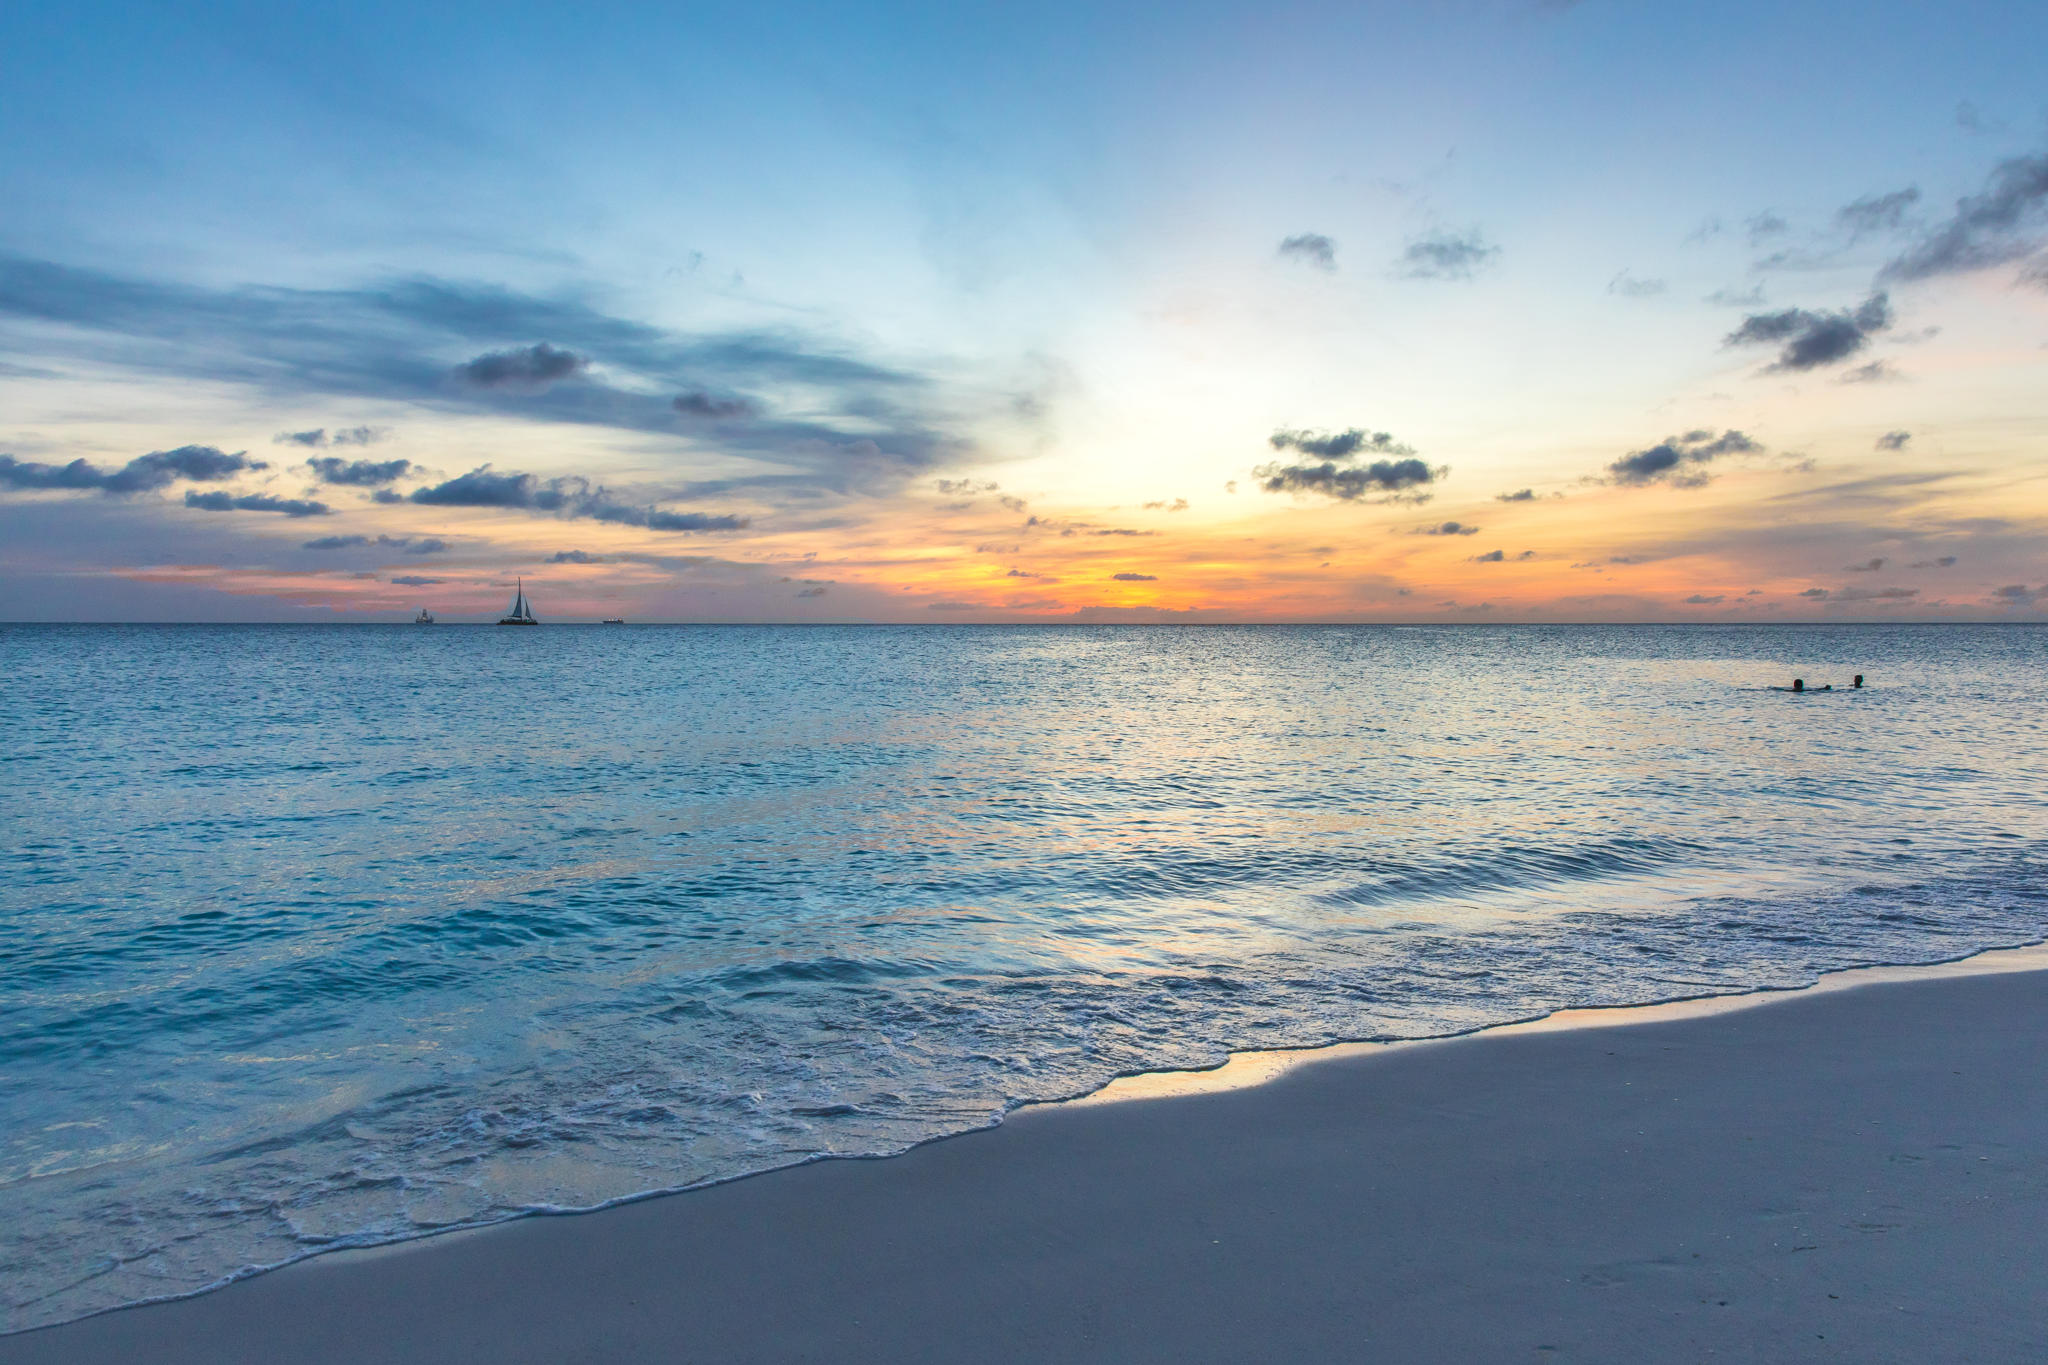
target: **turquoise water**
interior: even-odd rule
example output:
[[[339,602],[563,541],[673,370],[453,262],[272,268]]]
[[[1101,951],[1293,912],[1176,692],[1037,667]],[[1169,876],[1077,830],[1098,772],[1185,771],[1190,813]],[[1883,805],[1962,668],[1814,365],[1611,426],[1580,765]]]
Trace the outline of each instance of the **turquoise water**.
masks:
[[[717,1180],[825,1154],[888,1153],[1135,1070],[1214,1064],[1230,1050],[1447,1033],[1551,1010],[1804,983],[1836,966],[1945,959],[2047,933],[2048,631],[2030,627],[1654,628],[427,628],[341,627],[0,627],[0,1289],[12,1329],[201,1286],[321,1250]],[[1870,690],[1799,698],[1759,689],[1792,676],[1841,683],[1862,672]]]

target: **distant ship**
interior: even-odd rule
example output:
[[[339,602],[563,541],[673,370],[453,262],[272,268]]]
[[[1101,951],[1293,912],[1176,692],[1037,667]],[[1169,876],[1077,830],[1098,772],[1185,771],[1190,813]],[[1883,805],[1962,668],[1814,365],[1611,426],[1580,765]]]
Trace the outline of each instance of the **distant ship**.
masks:
[[[608,625],[625,625],[624,618],[605,618],[601,620],[601,624]]]
[[[431,625],[436,623],[435,618],[429,610],[422,608],[414,619],[412,624],[419,625]]]
[[[513,602],[507,615],[496,623],[502,626],[531,626],[539,624],[530,603],[523,595],[523,579],[521,579]]]

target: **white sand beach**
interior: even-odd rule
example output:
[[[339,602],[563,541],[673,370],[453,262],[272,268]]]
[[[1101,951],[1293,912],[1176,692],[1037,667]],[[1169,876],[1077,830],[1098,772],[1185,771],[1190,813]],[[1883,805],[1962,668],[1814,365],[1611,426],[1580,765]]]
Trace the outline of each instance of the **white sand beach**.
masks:
[[[1337,1051],[1246,1088],[1024,1110],[1002,1126],[884,1160],[831,1161],[583,1216],[537,1218],[372,1253],[324,1257],[206,1294],[0,1339],[0,1362],[1141,1361],[2041,1361],[2048,1351],[2048,970],[1937,972],[1778,996],[1754,1008],[1640,1010],[1613,1028],[1510,1028],[1442,1042]]]

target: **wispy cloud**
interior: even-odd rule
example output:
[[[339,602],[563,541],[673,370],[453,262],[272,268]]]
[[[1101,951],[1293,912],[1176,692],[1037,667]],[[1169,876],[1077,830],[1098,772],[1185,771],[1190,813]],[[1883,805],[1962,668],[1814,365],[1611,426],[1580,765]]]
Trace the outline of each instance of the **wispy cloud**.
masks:
[[[1460,233],[1439,231],[1411,241],[1396,262],[1396,272],[1404,277],[1416,279],[1468,280],[1500,255],[1500,248],[1485,241],[1477,230]]]
[[[525,509],[569,519],[582,518],[672,532],[736,531],[748,527],[750,520],[740,515],[679,512],[621,502],[601,487],[579,478],[541,479],[525,472],[496,472],[488,464],[439,484],[415,489],[408,500],[416,504],[447,507]]]
[[[1328,272],[1336,270],[1336,244],[1330,237],[1315,233],[1304,233],[1285,238],[1276,250],[1280,257]]]

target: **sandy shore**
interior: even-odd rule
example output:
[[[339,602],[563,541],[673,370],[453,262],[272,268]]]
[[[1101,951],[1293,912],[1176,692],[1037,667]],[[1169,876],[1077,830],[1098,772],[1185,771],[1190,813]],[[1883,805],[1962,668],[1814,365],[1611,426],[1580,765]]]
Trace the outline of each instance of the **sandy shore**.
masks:
[[[2048,971],[1893,981],[1792,996],[1732,1013],[1642,1015],[1619,1028],[1514,1030],[1326,1057],[1248,1089],[1024,1111],[1002,1127],[881,1161],[829,1162],[587,1216],[535,1219],[373,1254],[323,1258],[200,1297],[0,1339],[0,1362],[1145,1361],[2044,1361],[2048,1342]]]

